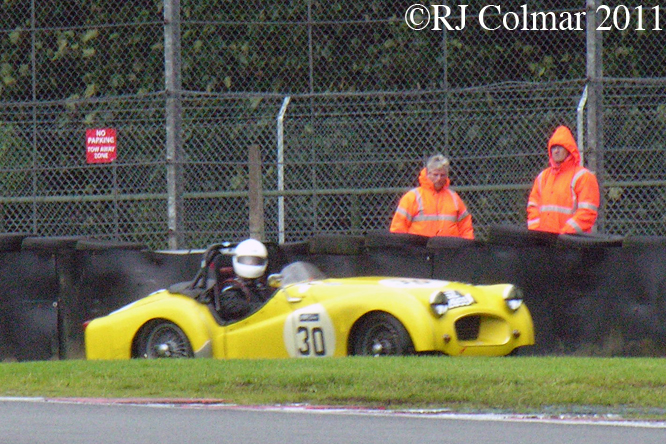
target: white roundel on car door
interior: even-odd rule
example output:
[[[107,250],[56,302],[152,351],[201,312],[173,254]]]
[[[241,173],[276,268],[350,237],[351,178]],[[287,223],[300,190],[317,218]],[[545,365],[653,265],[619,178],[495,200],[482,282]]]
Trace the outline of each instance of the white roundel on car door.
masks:
[[[292,357],[318,357],[333,356],[335,349],[335,331],[329,315],[321,304],[314,304],[309,306],[295,311],[288,316],[285,323],[283,332],[285,345],[289,355]]]

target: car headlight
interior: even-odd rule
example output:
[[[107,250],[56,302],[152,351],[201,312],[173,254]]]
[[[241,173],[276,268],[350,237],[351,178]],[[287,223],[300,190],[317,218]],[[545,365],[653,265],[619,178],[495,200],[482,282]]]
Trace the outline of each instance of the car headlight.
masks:
[[[437,291],[432,293],[429,300],[431,308],[434,314],[439,317],[443,316],[448,310],[448,299],[445,293],[441,291]]]
[[[521,306],[523,302],[523,291],[519,288],[510,284],[504,291],[503,297],[507,306],[510,310],[514,311],[518,310]]]
[[[430,299],[430,305],[433,312],[436,316],[441,317],[449,310],[454,308],[468,306],[476,303],[471,294],[463,294],[456,290],[446,290],[444,291],[437,291],[431,294]]]

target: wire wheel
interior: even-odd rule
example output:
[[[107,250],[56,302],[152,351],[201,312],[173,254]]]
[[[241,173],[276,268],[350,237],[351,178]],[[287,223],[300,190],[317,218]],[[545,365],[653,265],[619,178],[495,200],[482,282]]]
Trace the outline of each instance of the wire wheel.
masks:
[[[176,325],[167,321],[155,321],[147,326],[141,340],[139,350],[140,356],[147,359],[168,358],[189,358],[193,357],[192,349],[188,339],[184,332]]]
[[[386,313],[375,313],[363,319],[356,332],[353,350],[353,355],[370,356],[408,355],[414,353],[414,348],[409,334],[401,323],[394,317]]]

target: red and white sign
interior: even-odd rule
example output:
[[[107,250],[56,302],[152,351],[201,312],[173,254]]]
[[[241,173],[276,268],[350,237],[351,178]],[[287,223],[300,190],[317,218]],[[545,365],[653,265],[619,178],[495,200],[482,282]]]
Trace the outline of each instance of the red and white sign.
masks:
[[[116,130],[113,128],[106,128],[102,129],[86,129],[86,157],[87,163],[108,163],[113,162],[116,158],[116,151],[117,145]]]

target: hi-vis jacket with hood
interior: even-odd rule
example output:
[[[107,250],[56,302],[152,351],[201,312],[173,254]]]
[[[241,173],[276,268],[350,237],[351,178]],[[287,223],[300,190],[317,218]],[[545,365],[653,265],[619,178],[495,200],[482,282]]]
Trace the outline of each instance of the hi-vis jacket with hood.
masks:
[[[401,198],[390,227],[390,231],[396,233],[408,233],[431,237],[436,236],[454,236],[470,239],[474,238],[471,214],[467,210],[466,206],[458,194],[449,188],[450,183],[449,179],[440,191],[436,191],[432,182],[427,176],[427,172],[425,168],[420,172],[419,179],[420,187],[410,190]]]
[[[556,130],[548,142],[548,150],[550,167],[542,171],[536,178],[528,200],[527,215],[529,229],[558,233],[576,234],[590,232],[596,220],[600,200],[598,183],[594,174],[580,165],[580,154],[574,138],[568,127],[560,126]],[[552,148],[555,144],[563,147],[571,154],[559,166],[554,162],[552,156]]]

